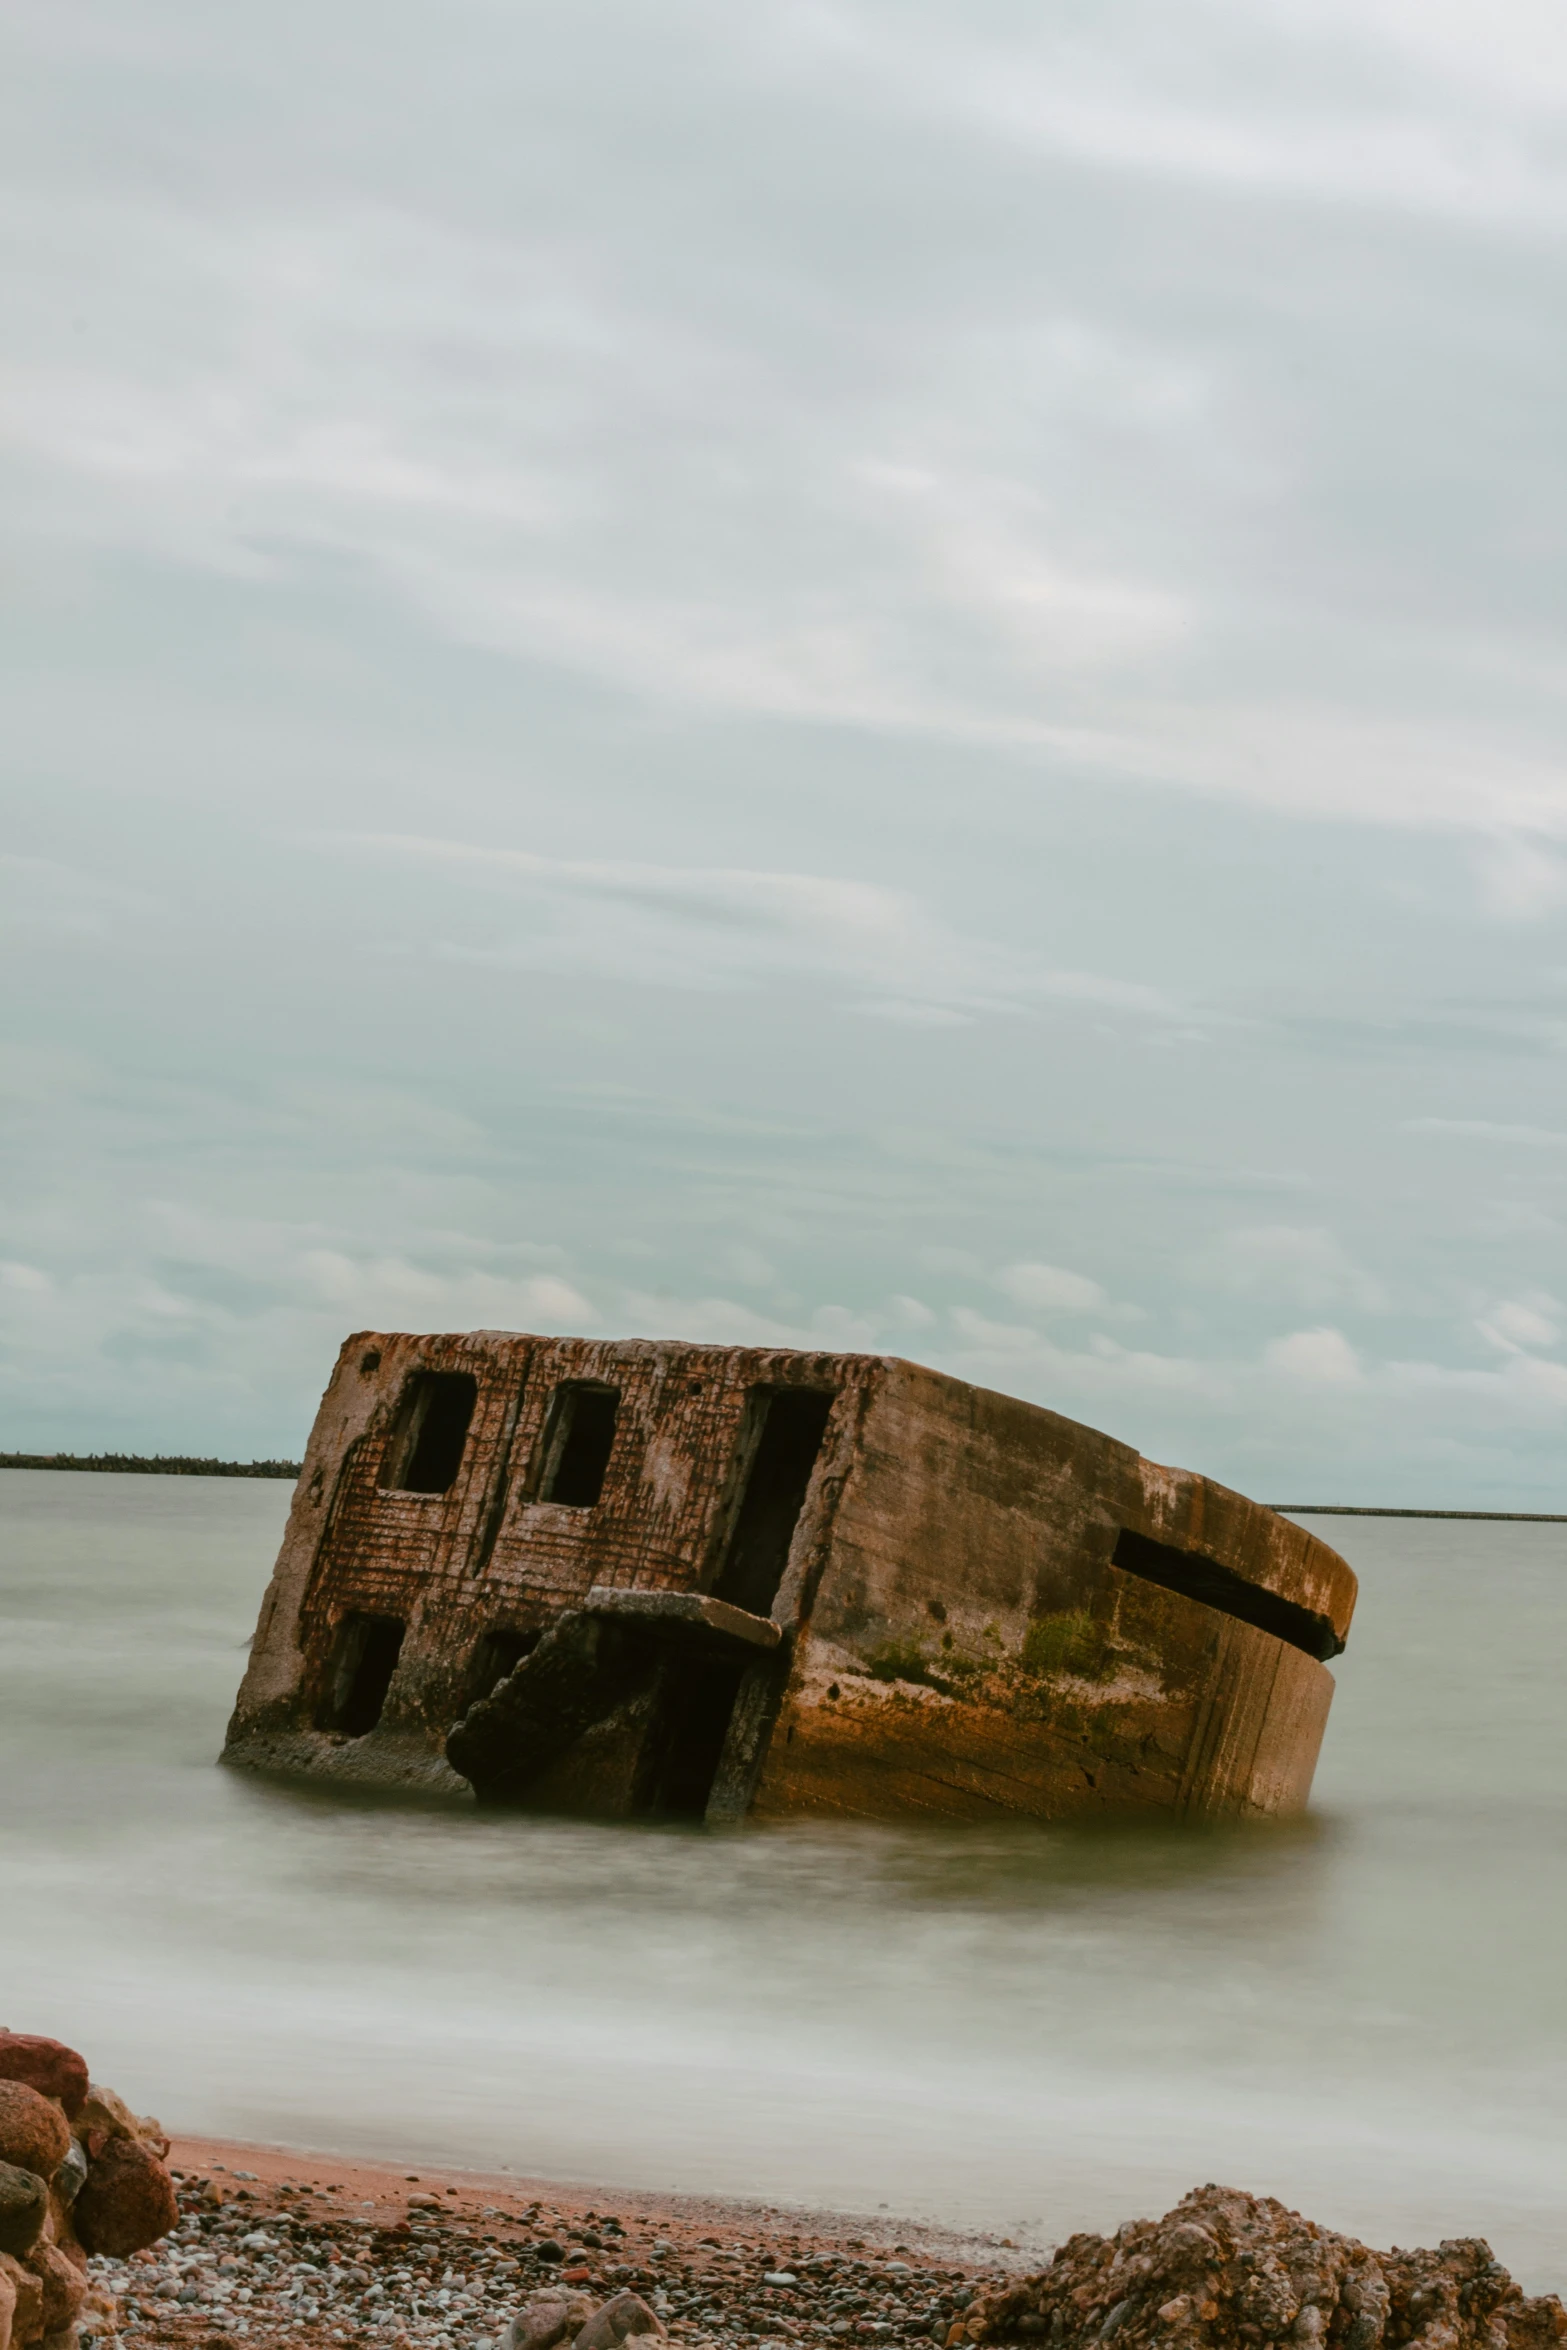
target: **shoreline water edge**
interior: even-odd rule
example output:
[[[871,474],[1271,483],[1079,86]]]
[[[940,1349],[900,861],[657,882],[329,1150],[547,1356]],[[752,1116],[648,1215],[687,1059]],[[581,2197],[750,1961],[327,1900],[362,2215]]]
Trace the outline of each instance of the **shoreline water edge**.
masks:
[[[1160,2220],[1129,2220],[1109,2235],[1076,2234],[1055,2249],[890,2217],[823,2213],[740,2199],[614,2191],[422,2164],[418,2168],[229,2140],[178,2136],[167,2147],[179,2218],[166,2236],[126,2257],[94,2257],[78,2323],[14,2341],[43,2350],[338,2350],[751,2350],[855,2350],[882,2343],[1086,2350],[1117,2337],[1132,2350],[1465,2350],[1564,2350],[1567,2316],[1556,2294],[1526,2298],[1480,2238],[1445,2240],[1436,2251],[1377,2253],[1266,2198],[1216,2186],[1194,2190]]]

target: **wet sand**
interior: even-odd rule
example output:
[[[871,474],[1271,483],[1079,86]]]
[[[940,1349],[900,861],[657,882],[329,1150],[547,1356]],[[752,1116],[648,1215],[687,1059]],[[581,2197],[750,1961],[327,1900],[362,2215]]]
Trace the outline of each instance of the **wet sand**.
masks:
[[[652,2229],[679,2242],[717,2231],[888,2251],[920,2249],[928,2259],[950,2259],[993,2270],[1033,2260],[1043,2247],[973,2230],[945,2229],[884,2214],[844,2214],[736,2198],[661,2195],[637,2190],[598,2188],[478,2170],[445,2169],[427,2164],[370,2163],[346,2157],[201,2137],[177,2136],[171,2140],[170,2164],[189,2178],[211,2178],[226,2192],[248,2183],[258,2199],[284,2185],[308,2185],[354,2206],[381,2224],[406,2217],[409,2193],[436,2193],[453,2207],[490,2208],[515,2221],[534,2213],[540,2223],[587,2224],[592,2215],[614,2213],[640,2234]]]

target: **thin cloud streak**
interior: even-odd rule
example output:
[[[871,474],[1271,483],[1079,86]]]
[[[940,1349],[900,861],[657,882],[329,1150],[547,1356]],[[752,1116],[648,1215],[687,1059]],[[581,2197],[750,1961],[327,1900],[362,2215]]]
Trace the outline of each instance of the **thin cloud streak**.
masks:
[[[1546,468],[1559,362],[1548,335],[1515,330],[1567,204],[1559,157],[1567,97],[1540,14],[1516,1],[1484,43],[1458,12],[1199,6],[1176,53],[1162,11],[1124,9],[1098,34],[862,1],[827,11],[680,9],[658,44],[628,18],[620,67],[560,11],[520,34],[497,11],[471,11],[490,86],[477,92],[461,39],[403,66],[352,42],[353,7],[311,18],[327,71],[290,82],[242,19],[223,73],[203,44],[124,44],[117,15],[88,6],[68,44],[24,16],[21,59],[47,73],[44,121],[71,120],[76,74],[108,55],[154,109],[176,62],[208,99],[155,170],[111,129],[92,168],[52,166],[0,216],[15,292],[0,432],[18,470],[23,530],[224,576],[298,582],[318,563],[359,568],[457,641],[560,666],[692,713],[773,717],[1037,752],[1089,771],[1352,822],[1567,839],[1555,590],[1532,550],[1551,538],[1558,491]],[[1486,335],[1486,271],[1517,279],[1511,340]],[[429,156],[409,163],[404,75],[421,73]],[[1500,911],[1534,904],[1545,885],[1520,855],[1500,880]],[[769,157],[816,154],[822,193],[770,176]],[[1482,242],[1480,257],[1429,240],[1457,218]],[[1503,397],[1522,435],[1474,430]],[[574,171],[551,169],[567,103]],[[303,26],[285,6],[276,31],[284,54]]]
[[[0,1391],[16,1441],[283,1452],[299,1441],[342,1329],[357,1319],[660,1331],[914,1352],[1261,1491],[1559,1504],[1567,1413],[1560,1109],[1567,904],[1560,231],[1567,226],[1567,46],[1540,0],[1197,0],[1076,13],[876,0],[408,9],[300,0],[205,13],[180,0],[19,0],[3,26],[0,421],[11,783],[0,987],[27,1040],[6,1049]]]
[[[625,979],[699,988],[755,985],[765,978],[797,973],[874,992],[865,1008],[880,1011],[1017,1012],[1049,1003],[1081,1006],[1144,1021],[1190,1025],[1193,1015],[1153,988],[1104,975],[1057,968],[956,932],[935,921],[912,895],[877,884],[812,874],[552,858],[525,851],[402,835],[324,837],[317,845],[372,852],[454,872],[476,884],[501,887],[542,910],[547,922],[532,936],[495,945],[448,944],[441,950],[452,958],[520,969],[589,970]]]

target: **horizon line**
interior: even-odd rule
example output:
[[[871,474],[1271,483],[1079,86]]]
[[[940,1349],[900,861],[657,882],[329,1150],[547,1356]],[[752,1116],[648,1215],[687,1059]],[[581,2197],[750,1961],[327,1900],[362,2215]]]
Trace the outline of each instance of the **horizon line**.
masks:
[[[202,1475],[297,1479],[303,1464],[280,1459],[225,1460],[209,1456],[0,1452],[0,1468],[139,1474]],[[1261,1503],[1280,1516],[1335,1516],[1482,1522],[1567,1523],[1567,1512],[1517,1511],[1365,1505]]]

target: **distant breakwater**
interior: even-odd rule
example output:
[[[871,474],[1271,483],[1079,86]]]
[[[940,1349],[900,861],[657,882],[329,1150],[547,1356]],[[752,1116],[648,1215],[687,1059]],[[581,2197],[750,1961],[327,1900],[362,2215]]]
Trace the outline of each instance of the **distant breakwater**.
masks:
[[[283,1460],[228,1461],[190,1456],[139,1456],[108,1453],[85,1455],[0,1452],[0,1468],[153,1475],[286,1479],[294,1482],[300,1473],[300,1463]]]
[[[1447,1520],[1487,1522],[1567,1523],[1567,1513],[1442,1509],[1320,1504],[1300,1505],[1270,1504],[1276,1514],[1289,1517],[1316,1516],[1372,1517],[1394,1519]]]
[[[142,1456],[113,1453],[89,1454],[0,1452],[0,1468],[154,1475],[230,1477],[298,1480],[302,1463],[284,1460],[231,1461],[193,1456]],[[1404,1519],[1567,1524],[1567,1513],[1419,1508],[1366,1505],[1277,1503],[1266,1505],[1283,1516],[1335,1516]]]

